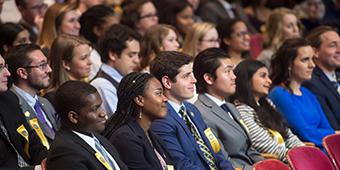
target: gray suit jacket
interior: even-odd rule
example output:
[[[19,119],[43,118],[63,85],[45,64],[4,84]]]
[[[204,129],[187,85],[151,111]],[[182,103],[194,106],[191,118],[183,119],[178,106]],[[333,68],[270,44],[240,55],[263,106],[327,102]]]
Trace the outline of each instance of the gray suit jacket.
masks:
[[[195,105],[201,113],[204,120],[208,127],[210,127],[212,131],[218,139],[221,146],[221,150],[226,157],[233,162],[234,167],[241,167],[245,169],[252,169],[251,166],[254,163],[264,159],[256,150],[251,147],[251,142],[245,130],[242,126],[240,122],[241,118],[239,113],[236,109],[235,106],[228,102],[227,105],[234,119],[234,120],[219,106],[213,101],[204,94],[199,94],[197,102],[196,100]]]
[[[42,97],[39,96],[38,99],[41,104],[42,104],[42,108],[48,119],[52,125],[56,133],[57,129],[58,131],[59,124],[56,116],[56,112],[54,108],[50,102],[46,99]],[[11,92],[12,90],[16,95],[18,97],[20,106],[23,114],[24,114],[27,121],[28,121],[34,118],[37,118],[34,108],[32,108],[18,92],[13,88],[11,88]],[[53,141],[55,136],[52,134],[50,132],[47,128],[45,124],[43,123],[38,119],[38,121],[39,125],[48,141],[51,142]],[[31,114],[25,114],[25,112],[29,112]]]

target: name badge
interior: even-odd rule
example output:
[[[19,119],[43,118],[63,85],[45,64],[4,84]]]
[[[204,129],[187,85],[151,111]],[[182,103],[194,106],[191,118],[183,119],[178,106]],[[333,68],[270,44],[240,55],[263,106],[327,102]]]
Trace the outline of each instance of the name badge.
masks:
[[[167,165],[166,168],[166,170],[174,170],[174,166],[172,165]]]
[[[220,150],[220,145],[217,139],[213,133],[212,132],[210,128],[207,128],[204,132],[210,143],[215,153],[218,153]]]
[[[38,123],[38,122],[37,118],[32,118],[34,119],[29,120],[29,123],[34,130],[36,132],[42,143],[47,149],[47,151],[50,147],[49,143],[40,127]]]
[[[29,136],[28,132],[24,126],[25,125],[22,125],[17,128],[17,132],[26,139],[26,142],[24,147],[24,151],[30,158],[29,149]]]
[[[112,168],[108,163],[106,159],[105,161],[105,159],[102,155],[101,153],[97,152],[96,151],[95,156],[103,165],[104,165],[106,169],[111,170],[112,170]]]

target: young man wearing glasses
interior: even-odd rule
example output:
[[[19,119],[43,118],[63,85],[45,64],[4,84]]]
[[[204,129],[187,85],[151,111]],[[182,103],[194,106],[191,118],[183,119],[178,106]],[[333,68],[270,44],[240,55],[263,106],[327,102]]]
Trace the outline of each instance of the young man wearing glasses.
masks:
[[[45,146],[49,149],[49,143],[54,139],[55,133],[57,129],[57,120],[55,116],[55,111],[51,103],[46,99],[42,97],[38,96],[38,92],[43,89],[47,88],[49,85],[49,75],[52,71],[49,65],[48,65],[46,56],[42,52],[39,46],[32,44],[26,44],[17,46],[7,55],[7,62],[9,67],[9,71],[11,72],[14,85],[11,89],[18,97],[20,102],[20,106],[24,115],[25,115],[26,119],[31,126],[36,132]]]

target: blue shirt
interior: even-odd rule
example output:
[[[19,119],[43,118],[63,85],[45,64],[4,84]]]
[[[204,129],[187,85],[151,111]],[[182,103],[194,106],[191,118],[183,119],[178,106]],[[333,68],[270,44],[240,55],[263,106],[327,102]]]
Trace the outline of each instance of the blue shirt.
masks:
[[[117,94],[117,90],[112,84],[112,83],[104,78],[98,77],[100,78],[95,78],[91,83],[98,91],[101,97],[103,102],[102,105],[103,109],[105,110],[109,117],[113,115],[116,110],[117,105],[118,101]],[[115,81],[120,82],[123,77],[117,70],[110,66],[106,64],[103,64],[101,68],[105,73],[112,77]]]
[[[302,95],[300,96],[291,93],[282,87],[276,87],[270,92],[269,97],[277,107],[279,111],[283,114],[294,133],[298,135],[301,140],[316,143],[314,144],[322,149],[322,140],[325,136],[336,133],[331,127],[316,97],[307,89],[303,87],[300,88]]]

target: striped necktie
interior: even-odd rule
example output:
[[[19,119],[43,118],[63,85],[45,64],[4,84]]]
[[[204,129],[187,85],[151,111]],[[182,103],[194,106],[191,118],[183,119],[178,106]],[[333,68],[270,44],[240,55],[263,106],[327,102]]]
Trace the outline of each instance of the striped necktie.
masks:
[[[95,146],[98,151],[104,158],[106,160],[113,170],[115,170],[115,168],[114,164],[111,159],[110,159],[103,146],[101,145],[99,140],[95,137],[93,137],[93,138],[95,142]]]
[[[55,136],[55,132],[53,128],[53,127],[50,126],[47,122],[46,118],[44,116],[42,105],[39,101],[40,100],[36,100],[36,102],[34,106],[34,110],[36,111],[36,115],[38,118],[44,125],[47,129],[49,133],[53,136]]]
[[[195,139],[197,144],[198,144],[200,149],[203,153],[204,157],[209,165],[210,169],[213,170],[217,170],[217,167],[215,163],[215,159],[210,150],[205,143],[201,137],[196,130],[192,122],[191,122],[187,113],[184,106],[181,106],[179,113],[181,114],[184,121],[187,126],[190,130],[192,134]]]

